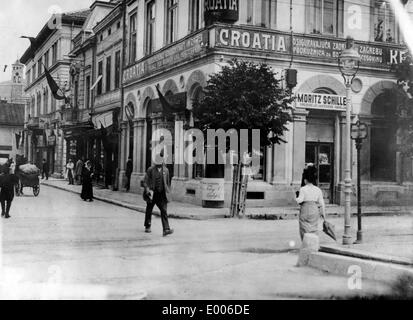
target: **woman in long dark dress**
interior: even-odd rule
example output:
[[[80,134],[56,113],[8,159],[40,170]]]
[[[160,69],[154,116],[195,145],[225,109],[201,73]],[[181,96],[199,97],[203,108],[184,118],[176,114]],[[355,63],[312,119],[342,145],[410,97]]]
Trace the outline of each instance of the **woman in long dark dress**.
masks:
[[[81,197],[84,201],[88,201],[88,199],[91,203],[93,200],[93,190],[92,181],[93,175],[91,163],[90,161],[87,161],[82,171],[82,186]]]

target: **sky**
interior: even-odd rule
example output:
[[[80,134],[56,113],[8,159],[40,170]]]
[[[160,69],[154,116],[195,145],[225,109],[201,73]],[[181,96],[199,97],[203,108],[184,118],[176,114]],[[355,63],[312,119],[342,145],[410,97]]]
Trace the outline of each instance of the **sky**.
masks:
[[[53,12],[53,8],[60,8],[63,12],[76,11],[82,9],[89,8],[94,0],[0,0],[0,82],[7,81],[11,79],[11,64],[21,57],[30,44],[29,39],[20,39],[21,35],[36,37],[42,28],[47,22],[51,15],[49,12]],[[5,73],[4,71],[4,65],[9,65]]]

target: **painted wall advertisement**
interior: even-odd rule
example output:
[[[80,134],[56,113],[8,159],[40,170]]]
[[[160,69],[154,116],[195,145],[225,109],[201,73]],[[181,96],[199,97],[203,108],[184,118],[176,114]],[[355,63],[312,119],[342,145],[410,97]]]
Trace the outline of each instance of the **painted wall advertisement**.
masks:
[[[302,58],[310,58],[316,60],[320,60],[332,63],[336,62],[340,53],[346,46],[345,39],[333,39],[304,35],[294,35],[292,40],[290,34],[268,30],[262,31],[250,28],[218,26],[215,33],[217,48],[225,48],[238,49],[266,53],[290,56],[293,54],[297,57]],[[391,46],[383,44],[375,44],[367,42],[355,42],[361,57],[361,65],[382,68],[389,68],[391,64],[396,64],[402,61],[405,49],[401,46],[395,45]]]

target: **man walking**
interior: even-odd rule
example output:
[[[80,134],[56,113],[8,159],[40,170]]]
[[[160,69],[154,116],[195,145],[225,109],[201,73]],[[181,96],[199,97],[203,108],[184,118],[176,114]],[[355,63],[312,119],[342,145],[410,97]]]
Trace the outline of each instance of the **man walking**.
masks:
[[[126,164],[126,170],[125,174],[127,179],[125,189],[126,187],[126,192],[129,192],[130,189],[131,177],[133,170],[133,163],[131,157],[129,157]]]
[[[161,213],[161,217],[163,229],[163,236],[171,235],[174,231],[173,229],[170,229],[167,213],[167,203],[169,202],[170,186],[169,170],[167,168],[164,164],[157,164],[157,165],[150,167],[146,173],[143,185],[144,187],[144,198],[147,202],[146,214],[145,219],[145,233],[151,233],[151,221],[153,209],[155,205],[158,207]],[[149,197],[147,196],[153,191],[153,196]]]
[[[2,175],[0,177],[0,193],[1,213],[1,217],[4,218],[8,219],[12,216],[10,216],[10,211],[11,207],[14,197],[14,191],[15,185],[19,184],[19,180],[16,175],[7,173],[8,174]]]
[[[49,166],[46,160],[47,159],[43,159],[42,170],[42,178],[43,180],[46,176],[46,180],[48,180],[49,176]]]

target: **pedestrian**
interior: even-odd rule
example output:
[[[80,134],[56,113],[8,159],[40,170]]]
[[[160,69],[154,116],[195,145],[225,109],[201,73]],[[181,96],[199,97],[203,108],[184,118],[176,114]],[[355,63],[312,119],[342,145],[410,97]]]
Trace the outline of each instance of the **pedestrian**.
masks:
[[[45,160],[47,159],[43,159],[42,170],[42,179],[46,178],[47,181],[49,177],[49,166],[47,161]]]
[[[82,183],[82,173],[84,165],[83,157],[81,160],[80,157],[76,164],[75,169],[75,177],[77,185],[81,185]]]
[[[74,164],[72,160],[70,158],[66,166],[66,174],[68,178],[69,182],[69,185],[74,185],[74,174],[73,176],[74,170]]]
[[[13,158],[11,158],[10,163],[10,174],[15,174],[16,166],[16,164]]]
[[[300,206],[299,223],[299,228],[301,239],[302,241],[305,233],[311,233],[318,234],[318,229],[320,214],[325,220],[325,205],[322,190],[315,185],[316,181],[316,171],[314,166],[310,166],[304,170],[303,177],[305,186],[300,189],[298,196],[296,200]]]
[[[0,189],[1,215],[2,219],[3,217],[7,219],[11,217],[10,215],[10,211],[11,207],[14,197],[15,186],[19,183],[19,180],[17,176],[13,174],[8,173],[0,176]]]
[[[127,179],[126,182],[125,189],[126,187],[126,192],[129,192],[130,189],[131,177],[133,170],[133,163],[131,157],[129,157],[126,164],[126,173],[125,171],[126,179]]]
[[[92,183],[93,173],[91,163],[90,161],[87,161],[82,171],[82,184],[81,197],[84,201],[88,201],[92,202],[93,200],[93,188]]]
[[[167,211],[167,205],[170,200],[170,182],[169,171],[164,163],[152,166],[148,169],[143,182],[144,190],[144,199],[147,203],[145,219],[145,233],[151,233],[151,222],[153,209],[155,205],[158,207],[161,213],[161,217],[163,229],[163,236],[171,235],[174,231],[169,225]]]

